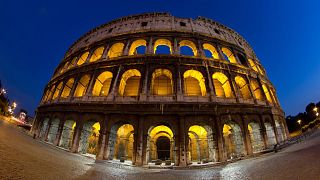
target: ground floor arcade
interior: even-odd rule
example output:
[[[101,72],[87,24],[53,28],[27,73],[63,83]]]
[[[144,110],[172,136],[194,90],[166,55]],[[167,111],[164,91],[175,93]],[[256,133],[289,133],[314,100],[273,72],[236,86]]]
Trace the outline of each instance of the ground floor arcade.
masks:
[[[202,164],[210,162],[223,162],[232,159],[250,155],[272,148],[274,144],[279,143],[287,139],[288,133],[283,117],[271,114],[231,114],[209,115],[152,115],[108,114],[80,113],[38,113],[37,117],[32,129],[32,133],[38,138],[76,153],[89,154],[94,155],[96,159],[103,160],[109,160],[126,161],[139,166],[160,162],[168,162],[173,165],[180,166],[186,166],[193,163]]]

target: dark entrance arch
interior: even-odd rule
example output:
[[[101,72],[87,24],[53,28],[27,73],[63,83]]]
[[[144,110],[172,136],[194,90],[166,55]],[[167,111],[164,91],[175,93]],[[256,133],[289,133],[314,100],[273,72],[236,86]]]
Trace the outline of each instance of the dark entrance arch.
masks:
[[[158,159],[164,160],[169,159],[170,159],[170,139],[168,137],[162,136],[158,138],[156,143],[157,149]]]

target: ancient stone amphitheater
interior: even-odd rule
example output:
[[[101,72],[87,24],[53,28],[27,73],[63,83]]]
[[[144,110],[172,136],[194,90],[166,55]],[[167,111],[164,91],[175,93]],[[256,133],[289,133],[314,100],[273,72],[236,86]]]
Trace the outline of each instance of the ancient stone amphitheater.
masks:
[[[215,21],[202,17],[196,19],[175,17],[167,13],[147,13],[117,19],[91,30],[74,43],[67,52],[45,88],[32,130],[36,137],[53,144],[74,152],[94,155],[95,159],[131,163],[138,166],[159,164],[163,162],[172,166],[184,166],[228,161],[228,160],[259,153],[287,139],[288,135],[284,114],[279,104],[274,86],[269,80],[263,67],[248,42],[235,31]]]

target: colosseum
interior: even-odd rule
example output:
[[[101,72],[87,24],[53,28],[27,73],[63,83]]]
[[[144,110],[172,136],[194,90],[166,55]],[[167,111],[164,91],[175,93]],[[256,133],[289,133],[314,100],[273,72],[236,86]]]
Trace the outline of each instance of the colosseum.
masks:
[[[283,111],[276,96],[276,90],[268,78],[265,70],[247,41],[233,30],[208,18],[200,17],[195,19],[175,17],[168,13],[146,13],[116,19],[93,29],[84,35],[70,47],[45,88],[31,132],[37,138],[75,153],[90,155],[99,160],[128,163],[138,166],[158,165],[162,163],[169,166],[186,166],[230,161],[239,158],[248,157],[263,152],[284,141],[289,137]]]

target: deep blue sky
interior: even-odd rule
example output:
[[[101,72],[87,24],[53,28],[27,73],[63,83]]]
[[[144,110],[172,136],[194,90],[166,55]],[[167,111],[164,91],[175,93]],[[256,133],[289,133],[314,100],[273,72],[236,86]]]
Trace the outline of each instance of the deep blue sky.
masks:
[[[139,13],[156,11],[167,12],[180,17],[190,17],[205,16],[232,28],[241,34],[252,46],[260,60],[266,69],[269,77],[275,86],[281,104],[287,115],[296,114],[300,111],[304,111],[305,106],[310,102],[318,102],[320,98],[320,16],[319,12],[320,2],[316,1],[280,0],[265,0],[264,2],[255,0],[240,1],[186,0],[123,0],[113,1],[109,0],[99,1],[66,1],[43,1],[0,0],[0,78],[3,85],[7,88],[9,99],[17,101],[18,106],[27,109],[32,115],[41,98],[43,89],[50,78],[54,70],[61,60],[68,47],[82,35],[91,29],[115,18]]]

